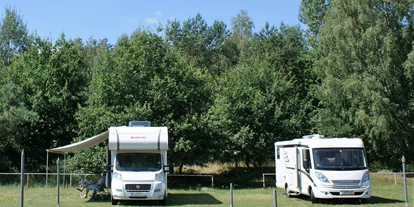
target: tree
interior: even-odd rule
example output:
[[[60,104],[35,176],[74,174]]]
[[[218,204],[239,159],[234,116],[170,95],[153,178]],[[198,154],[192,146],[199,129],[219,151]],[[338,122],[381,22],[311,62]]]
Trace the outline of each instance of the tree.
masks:
[[[5,15],[0,22],[0,68],[5,66],[10,65],[14,58],[23,52],[30,44],[31,38],[28,33],[27,26],[23,21],[22,16],[14,9],[10,7],[5,7]]]
[[[303,0],[300,5],[299,14],[299,19],[302,23],[307,25],[309,33],[315,37],[317,37],[319,32],[319,30],[324,24],[324,20],[325,16],[330,4],[331,0]]]
[[[197,14],[196,17],[188,19],[181,24],[180,22],[176,20],[168,22],[165,32],[166,41],[172,45],[184,58],[194,66],[202,69],[208,73],[216,77],[220,76],[224,71],[225,69],[233,66],[237,63],[238,55],[235,49],[235,45],[229,42],[230,33],[223,21],[215,20],[211,26],[208,25],[206,21],[202,18],[201,14]]]
[[[412,67],[403,67],[404,62],[407,62],[407,56],[412,50],[413,34],[413,8],[409,1],[389,2],[378,1],[331,1],[322,26],[319,31],[318,48],[321,52],[321,58],[316,61],[315,70],[321,79],[321,83],[316,94],[321,106],[318,112],[318,129],[323,133],[332,136],[362,137],[365,142],[370,160],[384,166],[399,168],[397,160],[404,154],[408,156],[414,152],[411,148],[413,144],[413,128],[406,124],[413,121],[413,113],[411,105],[413,101],[411,93],[413,89],[409,74],[412,74]]]
[[[80,108],[76,116],[79,122],[80,136],[78,140],[89,137],[107,130],[108,126],[116,126],[125,125],[132,120],[150,120],[153,126],[165,126],[169,127],[170,146],[172,150],[174,162],[180,165],[198,163],[203,160],[187,156],[193,154],[193,150],[201,150],[197,146],[204,139],[199,139],[197,132],[200,125],[197,120],[202,113],[207,110],[211,91],[205,87],[208,77],[199,70],[192,67],[165,43],[161,37],[148,31],[136,30],[130,37],[123,35],[114,46],[111,51],[104,52],[101,59],[94,67],[89,93],[88,106]],[[84,156],[94,151],[83,150]],[[76,159],[81,160],[79,152]],[[102,147],[98,153],[104,153]],[[89,160],[87,165],[93,165]],[[84,162],[77,165],[85,165]]]
[[[248,16],[248,12],[245,10],[241,10],[239,14],[231,19],[232,31],[232,40],[237,46],[238,50],[242,53],[248,49],[248,43],[253,34],[254,24],[250,17]]]
[[[92,39],[94,38],[89,38],[86,42],[84,46],[84,48],[88,61],[88,68],[90,68],[92,70],[93,67],[97,61],[100,61],[101,57],[104,53],[104,52],[112,49],[112,45],[108,43],[108,39],[106,38],[100,40]]]
[[[1,82],[4,84],[11,81],[22,88],[22,92],[25,96],[24,102],[30,111],[36,112],[39,117],[38,121],[26,126],[30,132],[30,136],[24,138],[23,146],[26,148],[25,153],[32,155],[28,158],[27,165],[27,169],[35,171],[41,171],[44,165],[45,155],[37,153],[39,149],[47,149],[67,144],[71,142],[77,131],[77,125],[74,118],[74,114],[78,109],[78,105],[84,105],[86,100],[85,91],[85,86],[88,85],[88,65],[81,41],[80,39],[68,40],[63,35],[55,43],[36,37],[33,44],[23,53],[9,66],[0,71],[2,78]]]
[[[278,29],[267,24],[260,32],[254,34],[249,43],[250,49],[245,54],[246,60],[233,70],[228,72],[220,83],[221,87],[210,113],[213,132],[217,134],[223,140],[216,153],[220,155],[219,160],[225,162],[243,162],[248,166],[260,167],[264,163],[273,160],[273,145],[275,141],[301,136],[311,130],[310,123],[310,114],[311,108],[309,92],[310,83],[305,79],[309,78],[310,71],[303,56],[308,52],[301,31],[298,26],[290,27],[283,24]]]
[[[24,149],[25,144],[24,140],[31,135],[27,126],[38,120],[38,116],[35,112],[31,111],[25,106],[23,93],[21,88],[12,82],[10,82],[3,85],[0,91],[0,108],[1,112],[0,119],[0,153],[7,156],[1,156],[0,161],[0,171],[5,172],[9,172],[11,171],[18,172],[20,164],[20,157],[19,155],[22,149]]]
[[[230,72],[222,83],[223,87],[218,96],[215,104],[211,113],[215,115],[212,120],[222,132],[222,137],[227,137],[219,150],[221,155],[221,161],[226,162],[244,162],[248,167],[252,165],[256,167],[260,167],[264,163],[272,160],[273,154],[273,143],[277,140],[282,140],[301,132],[298,125],[303,118],[304,114],[297,107],[300,103],[298,96],[295,92],[295,86],[293,81],[285,78],[281,72],[275,70],[266,60],[255,62],[249,65],[241,66]]]

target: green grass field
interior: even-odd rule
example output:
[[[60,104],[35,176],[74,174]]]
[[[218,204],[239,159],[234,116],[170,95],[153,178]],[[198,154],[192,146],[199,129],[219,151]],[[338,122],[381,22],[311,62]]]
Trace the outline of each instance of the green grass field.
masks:
[[[312,205],[308,197],[303,196],[299,197],[287,198],[284,194],[284,189],[276,189],[278,207],[291,206],[297,207],[314,206],[337,206],[344,207],[355,206],[390,207],[404,207],[404,188],[400,179],[396,185],[394,179],[389,176],[372,176],[372,198],[365,204],[360,204],[355,200],[343,200],[325,201],[321,203]],[[229,189],[219,189],[203,188],[200,190],[193,190],[171,189],[170,188],[166,206],[188,206],[195,207],[218,206],[230,206],[230,194]],[[274,188],[262,188],[240,189],[236,185],[233,195],[233,207],[273,207],[273,196]],[[74,188],[60,188],[59,206],[64,207],[76,206],[77,207],[99,207],[112,206],[108,197],[103,200],[99,197],[95,199],[89,198],[80,198],[80,193]],[[56,188],[41,188],[32,187],[24,189],[24,207],[38,207],[57,206],[57,193]],[[2,186],[0,189],[0,207],[7,207],[20,206],[20,186]],[[142,202],[120,202],[118,206],[161,206],[156,203]],[[409,206],[414,206],[414,181],[408,180],[408,190]]]

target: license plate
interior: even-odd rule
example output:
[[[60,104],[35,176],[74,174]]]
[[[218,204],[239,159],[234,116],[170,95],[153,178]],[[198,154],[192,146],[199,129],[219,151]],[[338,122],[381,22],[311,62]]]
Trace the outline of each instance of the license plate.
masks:
[[[340,195],[354,195],[355,193],[356,192],[350,191],[340,191]]]
[[[130,195],[130,197],[145,197],[145,194],[140,192],[131,192]]]

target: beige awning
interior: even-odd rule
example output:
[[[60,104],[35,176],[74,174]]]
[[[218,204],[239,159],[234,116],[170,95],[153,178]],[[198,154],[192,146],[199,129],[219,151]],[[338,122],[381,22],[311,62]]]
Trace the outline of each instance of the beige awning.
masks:
[[[76,151],[89,148],[104,141],[108,139],[109,133],[108,131],[107,131],[95,136],[76,143],[74,143],[64,146],[51,149],[48,149],[47,152],[57,153],[61,153],[64,154],[64,153]]]

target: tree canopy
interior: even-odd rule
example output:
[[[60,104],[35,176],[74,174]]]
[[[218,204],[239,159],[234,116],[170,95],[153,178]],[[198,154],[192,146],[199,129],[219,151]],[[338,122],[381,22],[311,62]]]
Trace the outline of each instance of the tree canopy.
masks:
[[[274,160],[274,142],[316,133],[323,134],[327,137],[361,137],[364,141],[372,168],[398,170],[399,164],[393,161],[401,157],[414,155],[414,126],[413,90],[414,62],[414,8],[411,1],[303,0],[299,9],[299,19],[307,28],[281,23],[277,26],[267,23],[261,28],[257,28],[245,9],[231,19],[231,24],[227,25],[220,19],[209,24],[200,13],[185,20],[170,20],[160,31],[138,28],[130,35],[124,34],[112,45],[106,39],[98,40],[91,38],[85,41],[79,38],[69,39],[63,34],[56,41],[30,34],[21,14],[7,6],[0,22],[0,128],[0,151],[7,156],[0,157],[1,171],[18,171],[18,155],[23,147],[28,155],[28,171],[44,171],[46,158],[38,149],[47,149],[79,141],[105,131],[111,126],[122,126],[133,120],[148,120],[155,126],[165,126],[169,128],[170,159],[182,170],[185,165],[204,165],[209,162],[219,162],[258,168]],[[101,169],[105,158],[105,142],[90,149],[69,154],[69,170],[95,172]]]

